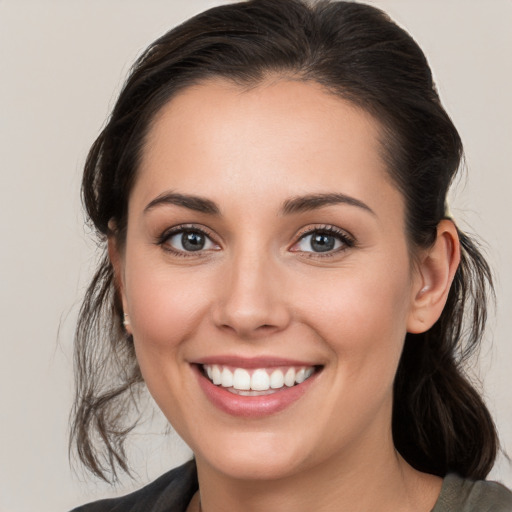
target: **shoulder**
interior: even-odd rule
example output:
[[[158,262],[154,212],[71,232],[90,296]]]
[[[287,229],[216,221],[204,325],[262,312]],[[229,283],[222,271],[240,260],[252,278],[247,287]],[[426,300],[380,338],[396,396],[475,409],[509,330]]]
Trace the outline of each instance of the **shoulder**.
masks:
[[[462,478],[454,474],[449,474],[444,479],[440,496],[437,503],[432,512],[512,512],[512,492],[500,483],[480,480],[476,481]]]
[[[184,512],[198,487],[195,461],[190,461],[185,464],[166,473],[153,482],[130,494],[117,498],[102,500],[79,507],[70,512]]]

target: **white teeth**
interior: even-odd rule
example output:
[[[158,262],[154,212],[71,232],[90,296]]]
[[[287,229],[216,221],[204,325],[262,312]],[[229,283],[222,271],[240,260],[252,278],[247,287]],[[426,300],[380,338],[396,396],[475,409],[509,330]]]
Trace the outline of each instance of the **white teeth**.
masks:
[[[300,384],[300,383],[304,382],[305,378],[305,369],[303,368],[297,372],[295,379],[296,382]]]
[[[221,371],[219,367],[216,365],[214,365],[212,369],[212,380],[215,385],[217,385],[221,384],[222,379],[221,375]]]
[[[270,387],[273,389],[279,389],[283,387],[284,385],[284,375],[282,371],[278,369],[273,371],[270,377]]]
[[[257,391],[261,391],[268,390],[270,386],[270,378],[268,374],[265,370],[261,369],[257,369],[253,374],[251,378],[251,389]]]
[[[260,368],[252,371],[252,375],[248,370],[241,368],[237,368],[232,371],[227,367],[220,365],[203,365],[204,370],[209,379],[216,385],[235,390],[247,392],[253,391],[258,392],[282,389],[284,386],[291,387],[296,384],[300,384],[310,377],[314,372],[314,367],[304,367],[297,369],[293,367],[289,367],[284,374],[283,369],[275,369],[275,370]],[[242,393],[248,395],[250,393]]]
[[[224,387],[232,387],[234,378],[233,379],[233,374],[229,369],[225,368],[222,370],[221,377],[221,386]]]
[[[289,368],[286,373],[284,377],[284,384],[289,387],[292,387],[295,383],[295,369],[293,368]]]
[[[251,377],[248,371],[238,368],[234,371],[233,378],[233,382],[232,387],[239,390],[251,390]]]

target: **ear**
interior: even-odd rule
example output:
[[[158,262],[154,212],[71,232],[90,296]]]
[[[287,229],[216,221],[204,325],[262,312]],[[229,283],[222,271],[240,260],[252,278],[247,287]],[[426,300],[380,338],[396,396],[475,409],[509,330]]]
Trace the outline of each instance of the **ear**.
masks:
[[[124,315],[123,324],[128,334],[132,334],[127,313],[128,310],[124,284],[124,266],[123,255],[116,238],[114,234],[108,236],[108,255],[114,271],[114,282],[116,293],[121,302]],[[111,229],[111,232],[115,232],[115,229]]]
[[[407,324],[407,331],[411,333],[421,333],[427,331],[439,318],[444,308],[454,276],[460,261],[460,244],[456,228],[452,220],[442,220],[437,227],[437,236],[433,246],[420,255],[420,259],[416,269],[417,277]]]

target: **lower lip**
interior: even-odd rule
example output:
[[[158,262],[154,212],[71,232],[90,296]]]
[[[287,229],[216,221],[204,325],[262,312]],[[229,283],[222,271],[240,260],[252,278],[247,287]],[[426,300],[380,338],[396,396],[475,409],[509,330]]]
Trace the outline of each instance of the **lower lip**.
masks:
[[[234,416],[250,418],[262,417],[274,414],[283,410],[290,406],[304,395],[316,379],[318,372],[316,372],[302,383],[291,387],[285,387],[280,390],[268,395],[252,396],[244,396],[233,393],[220,386],[216,386],[204,375],[197,365],[192,365],[196,374],[201,388],[211,402],[218,408],[224,412]]]

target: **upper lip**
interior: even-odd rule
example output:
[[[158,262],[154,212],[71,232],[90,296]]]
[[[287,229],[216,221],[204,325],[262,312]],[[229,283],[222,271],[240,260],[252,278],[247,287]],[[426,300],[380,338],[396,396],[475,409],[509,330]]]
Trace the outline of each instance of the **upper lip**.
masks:
[[[319,365],[313,362],[272,356],[248,357],[250,358],[233,355],[216,355],[202,358],[192,361],[193,364],[204,365],[225,365],[234,367],[251,369],[290,366],[302,367],[317,366]]]

